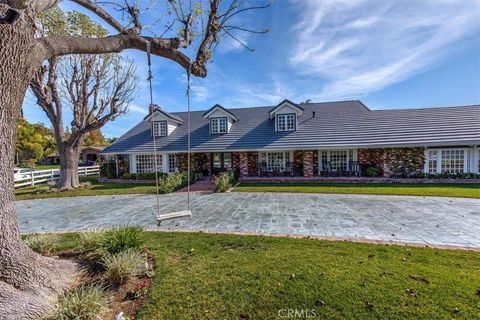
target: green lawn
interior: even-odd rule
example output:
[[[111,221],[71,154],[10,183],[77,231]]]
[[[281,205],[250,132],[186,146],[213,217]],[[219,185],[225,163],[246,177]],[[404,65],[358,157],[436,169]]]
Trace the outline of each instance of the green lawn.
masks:
[[[155,194],[155,185],[145,184],[133,184],[127,183],[123,184],[107,183],[99,183],[96,178],[86,178],[81,181],[89,181],[92,185],[89,187],[76,190],[72,190],[60,192],[48,193],[36,193],[45,185],[41,185],[34,187],[15,189],[16,200],[38,199],[43,198],[61,197],[84,196],[107,195],[132,194]]]
[[[290,183],[248,183],[242,184],[233,190],[237,192],[283,192],[306,193],[321,193],[344,194],[368,194],[393,195],[439,196],[480,198],[480,184],[415,184],[411,183],[407,184],[391,183]]]
[[[157,268],[150,294],[137,319],[285,319],[285,309],[309,310],[313,309],[318,319],[478,319],[480,312],[480,253],[426,248],[417,248],[301,239],[183,233],[148,233],[147,244],[156,256]],[[63,235],[62,249],[75,248],[77,234]]]

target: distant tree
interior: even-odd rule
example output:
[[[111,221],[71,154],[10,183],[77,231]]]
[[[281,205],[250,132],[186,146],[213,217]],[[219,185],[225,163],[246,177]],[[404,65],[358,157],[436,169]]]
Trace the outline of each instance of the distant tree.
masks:
[[[84,144],[86,146],[104,146],[109,145],[108,141],[106,139],[103,135],[100,129],[97,129],[90,132],[89,132],[85,135]]]
[[[74,55],[62,58],[51,58],[35,75],[30,85],[32,91],[37,99],[37,104],[43,109],[50,120],[55,133],[56,142],[60,161],[60,176],[56,186],[61,189],[79,188],[78,164],[81,151],[83,145],[105,145],[105,139],[99,130],[102,126],[127,112],[128,104],[135,97],[137,80],[134,67],[131,62],[124,63],[118,54],[103,54],[101,55]],[[91,20],[88,16],[75,11],[65,14],[57,7],[45,13],[41,20],[41,32],[48,35],[64,33],[86,37],[104,37],[107,33],[105,29]],[[65,129],[63,119],[64,106],[68,106],[72,110],[73,116],[70,135]]]
[[[111,138],[107,138],[107,145],[110,145],[115,142],[118,138],[119,137],[113,137]]]
[[[21,119],[18,126],[18,132],[16,142],[16,160],[17,164],[33,164],[55,150],[55,139],[51,130],[46,127],[42,124],[32,124],[24,119]]]

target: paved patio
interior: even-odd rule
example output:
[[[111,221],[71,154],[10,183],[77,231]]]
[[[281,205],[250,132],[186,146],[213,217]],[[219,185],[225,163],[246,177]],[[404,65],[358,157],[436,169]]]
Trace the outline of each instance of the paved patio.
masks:
[[[149,229],[164,230],[217,232],[303,236],[326,238],[352,239],[360,241],[399,242],[424,245],[449,246],[480,249],[480,200],[474,199],[429,197],[353,195],[299,194],[277,193],[240,193],[208,194],[194,193],[192,197],[192,205],[193,217],[166,221],[157,229],[155,217],[155,197],[151,195],[133,195],[63,198],[21,201],[17,202],[20,228],[23,233],[37,232],[82,230],[90,228],[104,228],[126,224],[143,226]],[[186,209],[186,194],[177,193],[161,196],[162,212],[168,212]]]

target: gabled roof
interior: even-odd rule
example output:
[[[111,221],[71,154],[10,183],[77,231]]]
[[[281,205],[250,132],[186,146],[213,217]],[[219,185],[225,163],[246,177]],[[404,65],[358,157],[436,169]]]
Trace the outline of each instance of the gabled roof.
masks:
[[[284,100],[276,106],[272,108],[269,112],[270,118],[274,118],[272,117],[275,113],[275,112],[286,104],[287,104],[293,108],[298,110],[299,115],[305,110],[297,104],[294,103],[287,99]]]
[[[152,112],[143,119],[145,121],[151,120],[150,119],[154,114],[159,113],[163,115],[169,119],[180,124],[183,124],[184,122],[185,121],[176,115],[164,111],[158,107]]]
[[[238,121],[238,118],[230,111],[226,109],[220,105],[219,104],[216,104],[202,115],[204,118],[208,118],[214,111],[219,110],[220,110],[230,116],[234,121]]]
[[[269,113],[275,106],[255,107],[232,109],[239,120],[227,134],[213,135],[209,134],[209,121],[203,117],[205,111],[191,111],[191,152],[208,152],[260,150],[298,150],[330,148],[357,148],[468,145],[480,145],[480,105],[418,109],[376,110],[368,110],[360,101],[339,101],[334,102],[299,104],[304,111],[297,121],[299,126],[295,132],[275,132],[275,122],[270,120]],[[105,149],[102,153],[152,153],[153,145],[150,123],[146,121],[142,121]],[[156,140],[157,149],[161,152],[186,152],[188,145],[188,126],[180,125],[168,136]],[[173,114],[186,122],[189,116],[185,111]]]

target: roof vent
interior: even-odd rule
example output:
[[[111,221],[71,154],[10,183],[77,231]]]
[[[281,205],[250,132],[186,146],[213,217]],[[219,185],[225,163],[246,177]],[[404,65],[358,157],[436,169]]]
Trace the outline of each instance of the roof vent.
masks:
[[[312,118],[315,118],[315,113],[316,115],[315,111],[312,111]]]

